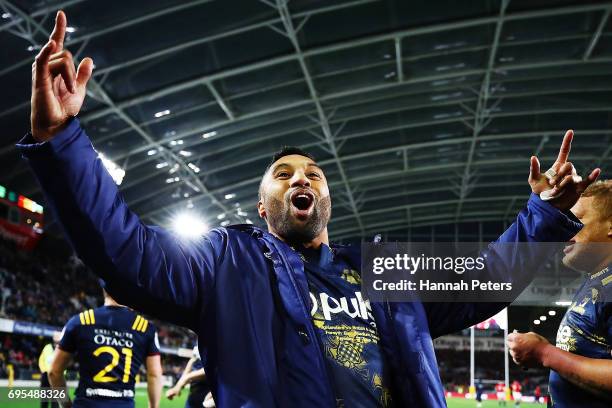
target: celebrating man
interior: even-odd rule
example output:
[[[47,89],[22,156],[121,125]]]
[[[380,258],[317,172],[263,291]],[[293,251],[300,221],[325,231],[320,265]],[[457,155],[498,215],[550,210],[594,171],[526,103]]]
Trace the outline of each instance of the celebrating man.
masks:
[[[584,228],[571,240],[571,244],[565,249],[564,265],[587,274],[586,278],[576,294],[558,329],[555,348],[544,338],[534,333],[519,334],[515,333],[509,335],[508,342],[510,352],[515,362],[524,366],[543,366],[551,369],[549,387],[554,408],[579,407],[609,407],[612,403],[612,209],[612,179],[591,185],[572,210],[584,224]]]
[[[19,144],[78,254],[98,274],[107,281],[107,290],[119,301],[152,315],[196,330],[200,348],[207,350],[206,370],[217,406],[286,407],[384,406],[445,407],[444,394],[434,354],[432,338],[467,327],[501,310],[506,304],[438,303],[369,303],[360,292],[360,249],[329,244],[327,225],[331,216],[331,200],[326,175],[311,155],[296,148],[286,149],[274,156],[261,181],[258,213],[268,226],[268,232],[250,225],[215,229],[196,241],[185,242],[162,228],[144,225],[128,208],[76,118],[83,101],[93,62],[86,57],[75,71],[71,55],[62,48],[67,17],[59,11],[51,38],[40,52],[33,67],[32,130]],[[533,156],[529,182],[534,193],[511,227],[499,238],[499,242],[567,241],[582,225],[568,212],[585,188],[597,178],[599,170],[594,171],[584,180],[580,179],[568,159],[573,132],[566,133],[550,182],[540,171],[538,160]],[[487,262],[485,273],[508,276],[517,263],[528,266],[518,273],[530,274],[542,260],[542,253],[517,260],[491,256]],[[537,196],[547,190],[552,198],[547,203]]]

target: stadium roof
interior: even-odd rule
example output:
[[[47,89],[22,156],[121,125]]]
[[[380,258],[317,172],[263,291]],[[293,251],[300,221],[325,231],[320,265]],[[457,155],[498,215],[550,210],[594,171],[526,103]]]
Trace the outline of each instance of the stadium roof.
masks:
[[[224,221],[260,223],[255,212],[258,183],[272,152],[284,145],[298,145],[311,151],[324,166],[332,189],[334,212],[330,226],[331,238],[343,240],[384,232],[389,237],[406,237],[407,229],[431,228],[474,230],[477,221],[498,224],[510,220],[527,199],[529,156],[537,153],[545,167],[553,162],[565,129],[577,130],[571,158],[582,172],[599,164],[608,176],[611,162],[612,40],[611,2],[534,0],[409,2],[400,0],[184,1],[122,1],[120,6],[101,1],[1,0],[0,37],[3,51],[0,55],[1,100],[0,183],[42,201],[36,182],[12,146],[29,124],[30,63],[51,29],[56,9],[64,8],[71,28],[66,46],[79,58],[91,56],[96,66],[81,119],[97,149],[127,171],[121,189],[131,207],[149,222],[167,224],[170,215],[188,207],[204,215],[212,226]]]

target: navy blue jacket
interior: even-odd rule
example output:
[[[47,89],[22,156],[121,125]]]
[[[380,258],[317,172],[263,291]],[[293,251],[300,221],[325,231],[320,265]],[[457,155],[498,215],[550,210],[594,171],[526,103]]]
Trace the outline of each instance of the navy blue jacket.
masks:
[[[74,120],[49,142],[38,144],[28,134],[18,146],[33,169],[50,204],[61,221],[66,233],[81,259],[107,282],[107,290],[120,302],[158,318],[189,327],[198,334],[200,348],[208,351],[206,370],[218,407],[335,407],[335,399],[332,382],[310,316],[308,288],[302,260],[290,247],[267,232],[252,226],[239,226],[214,229],[197,241],[184,241],[162,228],[145,225],[129,210],[78,121]],[[385,303],[372,303],[372,310],[379,334],[381,348],[392,368],[396,402],[405,407],[446,407],[432,341],[435,337],[468,327],[489,317],[507,305],[484,303]],[[562,213],[533,194],[526,207],[498,241],[505,242],[567,241],[579,231],[581,224],[568,213]],[[542,262],[542,253],[496,260],[487,264],[487,277],[494,281],[507,280],[510,269],[532,273]],[[336,256],[342,256],[359,271],[360,267],[360,248],[336,247]]]

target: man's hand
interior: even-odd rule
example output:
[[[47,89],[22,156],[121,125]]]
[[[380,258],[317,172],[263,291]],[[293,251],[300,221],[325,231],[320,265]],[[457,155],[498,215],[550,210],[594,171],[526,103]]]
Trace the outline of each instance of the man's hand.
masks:
[[[182,387],[180,388],[175,385],[175,386],[167,390],[166,395],[166,397],[170,400],[171,400],[176,396],[180,396]]]
[[[36,57],[32,67],[31,125],[32,135],[36,141],[41,142],[48,140],[65,126],[69,119],[78,114],[82,106],[86,92],[86,85],[91,76],[93,68],[93,60],[89,58],[82,59],[76,72],[72,56],[69,51],[63,49],[67,20],[63,11],[59,11],[56,17],[55,26],[49,40],[43,47]]]
[[[515,363],[523,367],[542,367],[542,359],[548,348],[553,347],[545,338],[533,332],[525,333],[519,333],[515,332],[509,334],[507,340],[509,351]]]
[[[585,189],[596,180],[601,172],[599,168],[595,169],[584,179],[578,175],[572,163],[568,161],[569,155],[574,134],[573,130],[568,130],[565,134],[557,159],[553,164],[551,168],[555,175],[550,179],[540,172],[540,163],[536,156],[531,157],[530,173],[528,181],[532,189],[532,192],[539,195],[545,191],[553,197],[549,202],[557,208],[563,211],[569,210],[577,201]]]
[[[523,334],[514,332],[508,335],[507,343],[514,362],[523,367],[542,367],[553,370],[567,380],[587,391],[603,399],[612,401],[612,361],[606,358],[590,358],[562,350],[552,345],[544,338],[532,332]]]

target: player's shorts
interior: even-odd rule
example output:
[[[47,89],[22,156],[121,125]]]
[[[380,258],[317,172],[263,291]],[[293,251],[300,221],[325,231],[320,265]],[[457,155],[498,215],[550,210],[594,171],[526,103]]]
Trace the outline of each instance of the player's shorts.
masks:
[[[207,386],[205,381],[197,381],[192,383],[189,387],[189,396],[187,397],[187,401],[185,401],[185,408],[202,408],[202,404],[206,396],[211,389]]]
[[[208,392],[209,391],[205,388],[201,390],[193,388],[196,390],[191,390],[186,401],[184,408],[202,408],[204,400]]]
[[[513,398],[516,401],[520,401],[522,397],[522,393],[520,392],[512,392]]]
[[[73,408],[134,408],[135,406],[134,400],[114,400],[106,398],[104,399],[93,399],[78,397],[76,397],[73,402]]]
[[[505,399],[505,392],[497,392],[497,399],[501,401],[504,401]]]

